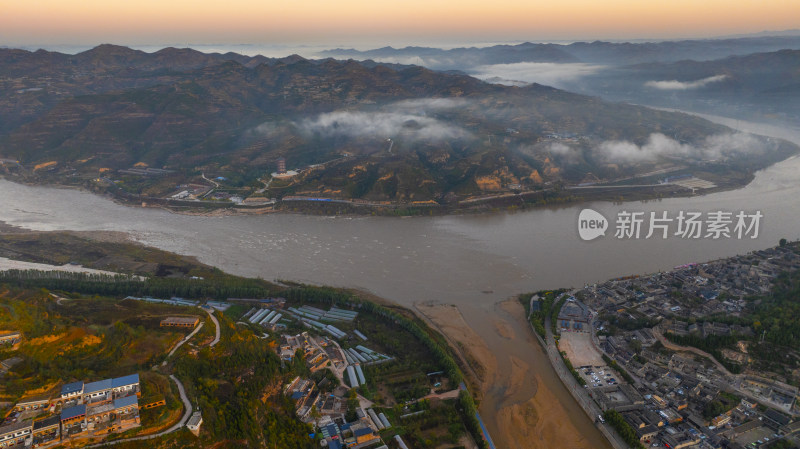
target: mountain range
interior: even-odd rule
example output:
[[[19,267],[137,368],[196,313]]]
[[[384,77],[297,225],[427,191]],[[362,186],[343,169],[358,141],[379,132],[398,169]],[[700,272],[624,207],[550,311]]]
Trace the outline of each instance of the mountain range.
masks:
[[[600,95],[609,100],[694,111],[739,118],[761,122],[782,122],[792,126],[800,117],[800,50],[787,50],[736,56],[707,61],[684,60],[670,63],[651,63],[605,68],[564,84],[569,90],[591,95]]]
[[[321,52],[322,56],[340,58],[369,59],[391,62],[419,64],[432,69],[443,70],[466,70],[483,65],[520,63],[527,62],[550,63],[585,63],[609,65],[628,65],[658,62],[667,63],[690,59],[700,61],[794,48],[800,48],[800,34],[779,36],[766,36],[720,39],[707,39],[654,42],[612,42],[600,41],[563,44],[527,42],[513,45],[496,45],[485,47],[467,47],[448,49],[425,47],[408,47],[400,48],[386,47],[363,51],[352,49],[333,49]]]
[[[3,169],[40,182],[93,183],[99,176],[130,193],[162,196],[172,193],[178,184],[196,181],[207,173],[225,180],[222,187],[253,193],[274,169],[279,158],[300,172],[295,178],[271,180],[260,192],[271,196],[300,195],[408,202],[463,198],[490,192],[545,189],[548,185],[612,180],[652,171],[695,166],[707,171],[754,170],[794,152],[795,146],[753,137],[739,138],[728,129],[688,115],[611,102],[535,84],[519,87],[490,84],[462,74],[437,72],[422,67],[327,59],[314,61],[295,56],[280,59],[168,49],[150,54],[116,46],[104,45],[77,55],[0,49],[0,158],[19,160],[21,167]],[[129,167],[169,169],[168,176],[142,177],[123,173]]]

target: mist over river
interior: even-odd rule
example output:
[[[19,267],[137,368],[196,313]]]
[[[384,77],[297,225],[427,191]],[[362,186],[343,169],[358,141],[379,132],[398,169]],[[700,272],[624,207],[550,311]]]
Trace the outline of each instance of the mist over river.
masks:
[[[428,301],[458,305],[465,319],[496,353],[500,373],[509,368],[513,356],[532,369],[538,384],[519,394],[531,396],[544,386],[556,394],[574,428],[590,442],[600,435],[557,380],[541,350],[536,345],[509,345],[487,321],[487,316],[501,317],[519,337],[529,331],[524,322],[496,306],[514,294],[547,288],[576,287],[622,275],[651,273],[687,263],[716,259],[776,245],[780,238],[800,239],[800,158],[796,156],[757,173],[753,182],[742,189],[703,196],[618,204],[596,203],[486,215],[401,218],[375,217],[322,217],[284,214],[214,217],[179,215],[162,210],[125,207],[100,196],[74,190],[26,186],[0,179],[0,221],[34,230],[127,231],[139,242],[178,253],[195,256],[201,261],[238,275],[291,280],[363,289],[408,307]],[[641,239],[621,240],[614,237],[613,220],[621,210],[649,213],[667,211],[672,218],[680,211],[762,211],[759,238],[683,239],[677,237],[644,239],[645,228]],[[577,216],[585,206],[595,209],[613,221],[605,237],[585,243],[577,233]],[[800,145],[800,132],[715,117],[705,117],[737,129],[789,139]],[[480,409],[493,436],[498,426],[493,411],[509,405],[501,387],[486,394]]]

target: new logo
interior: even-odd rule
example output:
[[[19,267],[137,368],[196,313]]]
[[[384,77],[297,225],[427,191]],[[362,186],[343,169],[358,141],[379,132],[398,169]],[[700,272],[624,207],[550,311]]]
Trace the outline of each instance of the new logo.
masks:
[[[601,236],[605,236],[605,233],[609,225],[608,220],[603,215],[596,211],[588,208],[582,210],[579,215],[578,224],[578,230],[580,238],[585,241],[593,240]]]

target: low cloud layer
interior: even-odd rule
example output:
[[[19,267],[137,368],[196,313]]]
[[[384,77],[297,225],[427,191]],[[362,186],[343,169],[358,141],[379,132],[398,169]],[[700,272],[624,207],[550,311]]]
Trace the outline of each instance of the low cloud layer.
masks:
[[[677,141],[660,133],[652,133],[645,144],[640,146],[628,141],[607,141],[600,144],[595,151],[600,158],[611,163],[631,163],[652,162],[662,158],[672,158],[712,160],[739,154],[762,154],[766,149],[764,142],[749,134],[740,133],[709,136],[697,145],[684,144]]]
[[[687,90],[701,88],[709,84],[721,81],[726,79],[728,75],[716,75],[695,81],[683,82],[675,80],[663,81],[647,81],[644,86],[662,90]]]
[[[425,114],[430,111],[432,112],[463,108],[470,104],[469,100],[461,98],[420,98],[400,101],[392,104],[384,109],[395,111],[400,111],[419,114]]]
[[[559,142],[555,142],[550,144],[547,148],[550,154],[560,161],[571,164],[576,163],[580,160],[581,153],[579,149],[571,147]]]
[[[307,135],[320,135],[324,137],[349,137],[400,138],[412,141],[436,141],[448,139],[462,139],[471,137],[471,133],[464,129],[429,116],[446,111],[469,107],[473,103],[469,100],[460,98],[419,98],[395,102],[384,106],[379,111],[335,111],[295,121],[284,121],[266,122],[247,131],[243,138],[251,140],[257,138],[272,137],[283,132],[290,132],[291,128]]]
[[[521,63],[486,65],[475,67],[469,71],[470,75],[482,80],[496,84],[517,85],[521,82],[530,83],[536,83],[556,87],[566,87],[584,77],[594,74],[605,68],[605,66],[581,63],[535,63],[525,62]]]
[[[329,113],[324,113],[312,119],[306,119],[296,125],[305,133],[334,137],[363,137],[396,138],[401,137],[408,140],[422,140],[433,141],[468,138],[470,134],[465,130],[426,116],[401,112],[364,112],[337,111]]]

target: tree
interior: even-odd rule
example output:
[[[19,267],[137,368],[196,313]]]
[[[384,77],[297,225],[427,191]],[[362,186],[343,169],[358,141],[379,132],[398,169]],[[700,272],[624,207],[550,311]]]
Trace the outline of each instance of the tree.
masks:
[[[359,402],[356,391],[355,389],[351,389],[349,393],[347,404],[347,409],[345,414],[345,418],[347,422],[351,422],[357,420],[358,418],[356,411],[359,405]]]
[[[298,348],[295,352],[294,356],[292,360],[292,370],[297,376],[305,377],[309,375],[310,371],[307,367],[305,361],[305,352],[302,348]]]
[[[779,241],[779,246],[781,247],[785,247],[787,244],[788,243],[786,238],[781,238]]]

